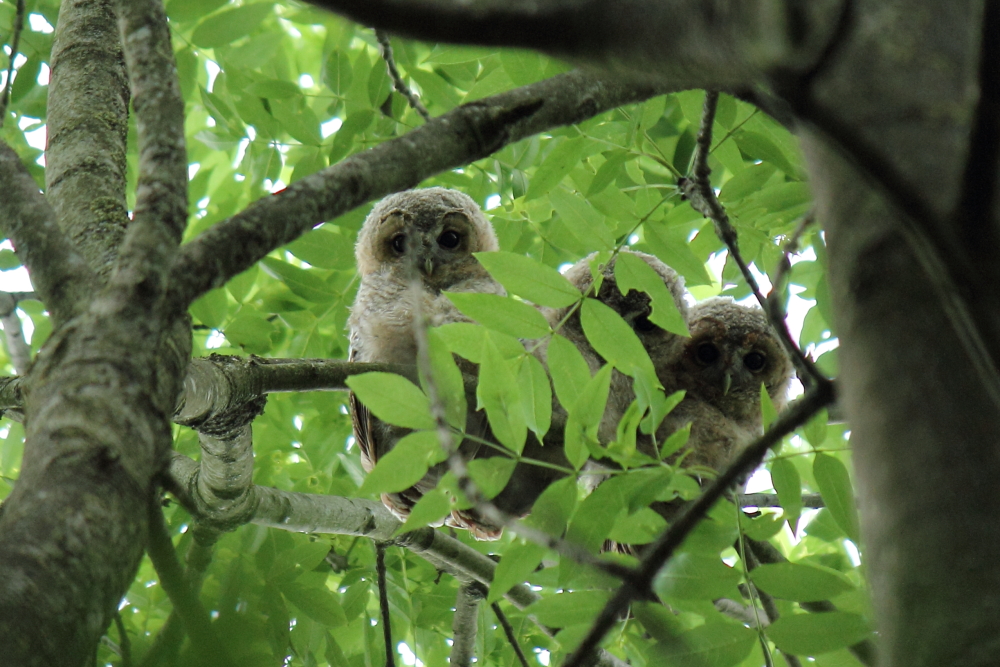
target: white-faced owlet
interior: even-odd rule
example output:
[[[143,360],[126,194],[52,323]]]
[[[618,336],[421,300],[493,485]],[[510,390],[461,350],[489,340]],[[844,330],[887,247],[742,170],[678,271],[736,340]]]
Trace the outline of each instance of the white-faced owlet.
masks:
[[[414,298],[420,298],[419,311],[432,327],[467,320],[441,291],[506,294],[473,256],[474,252],[499,250],[493,228],[477,204],[463,193],[443,188],[428,188],[395,193],[377,203],[362,226],[356,246],[356,255],[360,284],[349,319],[351,361],[407,364],[416,365],[417,347],[414,332]],[[375,418],[351,393],[349,398],[355,438],[360,448],[362,465],[368,473],[408,430],[392,426]],[[444,471],[433,471],[413,487],[402,492],[382,495],[383,502],[398,517],[405,520],[416,501],[439,480]],[[466,433],[484,438],[488,429],[484,413],[469,409]],[[415,277],[419,285],[419,292],[410,289]]]

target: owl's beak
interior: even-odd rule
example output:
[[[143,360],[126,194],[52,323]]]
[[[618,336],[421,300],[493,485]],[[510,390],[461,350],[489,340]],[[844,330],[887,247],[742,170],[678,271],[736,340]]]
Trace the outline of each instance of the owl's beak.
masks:
[[[431,257],[426,258],[423,266],[424,272],[427,276],[432,276],[434,269],[434,263]]]
[[[723,377],[722,388],[724,396],[728,394],[731,388],[732,382],[732,374],[729,372],[725,372]]]

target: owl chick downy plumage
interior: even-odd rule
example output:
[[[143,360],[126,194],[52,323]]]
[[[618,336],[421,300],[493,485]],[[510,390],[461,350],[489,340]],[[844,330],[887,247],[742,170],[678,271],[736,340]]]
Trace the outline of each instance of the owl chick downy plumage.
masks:
[[[443,188],[429,188],[395,193],[377,203],[363,224],[355,247],[360,284],[349,318],[351,361],[417,364],[417,347],[414,332],[414,298],[419,298],[419,311],[432,327],[467,320],[441,291],[505,294],[503,288],[491,278],[471,253],[498,250],[498,243],[493,228],[477,204],[463,193]],[[361,451],[362,466],[369,472],[407,431],[384,423],[374,417],[351,393],[349,398],[355,437]],[[400,493],[383,494],[382,500],[398,517],[405,519],[414,503],[438,481],[432,474],[413,487]],[[469,410],[467,433],[483,436],[487,428],[484,414]],[[410,288],[415,276],[418,280],[419,294]]]
[[[687,392],[685,398],[660,428],[667,434],[684,422],[692,421],[692,430],[685,465],[702,465],[718,471],[763,432],[759,389],[763,383],[777,410],[781,410],[787,402],[788,389],[793,373],[792,363],[762,310],[738,304],[729,297],[714,297],[692,306],[688,313],[688,324],[691,334],[680,356],[672,363],[657,370],[662,382],[670,382]]]

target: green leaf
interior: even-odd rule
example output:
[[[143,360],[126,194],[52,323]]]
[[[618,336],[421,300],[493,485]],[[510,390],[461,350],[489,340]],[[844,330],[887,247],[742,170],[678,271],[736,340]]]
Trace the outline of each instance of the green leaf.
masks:
[[[324,269],[350,269],[354,267],[355,263],[353,248],[353,242],[344,234],[336,233],[325,228],[319,228],[311,231],[286,246],[293,255],[313,266]]]
[[[7,249],[2,249],[0,252],[0,270],[5,271],[17,268],[21,266],[21,263],[14,251]]]
[[[591,379],[589,367],[578,349],[562,335],[554,335],[551,339],[546,352],[548,368],[552,378],[553,387],[561,405],[567,409],[575,404],[583,389]]]
[[[517,463],[515,459],[499,456],[487,458],[471,460],[468,465],[470,475],[486,498],[493,498],[503,490],[510,478]]]
[[[849,538],[857,544],[861,541],[858,519],[851,482],[846,466],[838,459],[827,454],[817,453],[813,465],[813,473],[822,496],[827,507],[837,523]]]
[[[446,296],[463,314],[490,329],[520,338],[531,339],[540,338],[550,333],[550,328],[544,316],[535,308],[523,302],[493,294],[467,293],[453,293],[445,292]]]
[[[780,514],[772,513],[763,513],[758,517],[752,519],[741,512],[740,517],[740,522],[744,534],[751,539],[759,541],[763,541],[771,538],[779,533],[786,520]]]
[[[467,416],[467,402],[464,378],[453,357],[446,342],[437,329],[432,328],[427,331],[428,352],[438,399],[443,403],[447,422],[453,427],[461,431],[465,431]],[[421,386],[426,390],[428,383],[427,378],[420,374]]]
[[[675,598],[683,600],[712,600],[723,597],[741,599],[736,587],[742,578],[741,572],[728,566],[717,557],[685,552],[681,552],[674,555],[657,577],[653,587],[661,598]]]
[[[493,277],[511,293],[528,300],[538,305],[559,308],[569,306],[581,298],[580,291],[559,272],[527,256],[503,251],[473,254]]]
[[[422,479],[430,466],[446,459],[447,455],[442,448],[435,431],[418,431],[409,434],[400,439],[389,452],[381,456],[373,470],[368,474],[357,494],[362,495],[398,492],[407,489]]]
[[[667,524],[661,516],[648,507],[644,507],[614,523],[608,538],[626,544],[645,544],[651,542],[663,532]]]
[[[650,664],[664,665],[671,667],[732,667],[741,663],[750,653],[757,641],[757,633],[750,629],[737,624],[714,621],[706,623],[679,635],[671,641],[658,643],[652,648]]]
[[[510,367],[497,348],[492,335],[484,337],[483,355],[481,361],[477,395],[480,407],[485,408],[493,433],[501,443],[517,453],[522,451],[527,435],[527,427],[516,381]]]
[[[803,602],[827,600],[855,588],[848,578],[836,570],[815,565],[802,563],[783,562],[762,565],[752,570],[752,578],[755,584],[775,597]]]
[[[648,354],[633,330],[612,308],[593,298],[586,298],[581,308],[581,323],[588,340],[598,354],[623,373],[632,377],[642,374],[655,379],[655,371]]]
[[[327,627],[338,627],[347,625],[346,615],[335,594],[325,587],[308,587],[293,583],[280,586],[281,591],[285,598],[313,620]]]
[[[481,363],[483,355],[484,341],[487,336],[491,338],[504,359],[516,359],[525,355],[525,349],[518,339],[499,332],[490,332],[484,327],[472,323],[461,322],[446,324],[434,329],[440,335],[452,352],[475,363]]]
[[[428,430],[436,427],[435,421],[430,412],[428,399],[410,380],[392,373],[372,372],[349,377],[345,382],[359,399],[376,417],[388,423],[407,428]]]
[[[272,79],[255,82],[245,90],[249,94],[258,97],[272,99],[285,99],[299,96],[303,93],[298,86],[291,82],[282,80]]]
[[[549,195],[549,199],[565,225],[568,231],[583,247],[594,248],[600,250],[610,250],[614,248],[615,241],[611,231],[604,221],[604,216],[590,205],[586,200],[561,189],[555,189]]]
[[[820,447],[825,441],[827,436],[828,420],[828,413],[826,409],[821,409],[805,426],[803,430],[807,441],[815,448]]]
[[[395,531],[394,536],[399,535],[436,522],[448,515],[451,510],[451,496],[439,487],[428,492],[414,505],[407,520]]]
[[[783,651],[799,655],[812,655],[829,652],[855,644],[871,636],[870,624],[861,616],[850,612],[834,611],[825,613],[807,614],[784,614],[767,628],[767,636]]]
[[[777,417],[777,412],[772,400],[767,391],[766,386],[762,383],[760,388],[761,406],[763,428],[767,430]]]
[[[496,568],[487,599],[487,602],[492,603],[501,599],[506,592],[516,585],[526,580],[531,573],[535,571],[546,551],[545,547],[532,543],[519,540],[510,545],[505,551]]]
[[[295,295],[314,303],[328,303],[340,297],[325,282],[312,272],[271,257],[266,257],[260,261],[261,267],[270,275],[284,283]]]
[[[226,337],[233,345],[238,346],[253,354],[265,354],[270,350],[273,343],[272,336],[277,332],[274,324],[266,319],[255,314],[240,314],[230,321],[223,331]]]
[[[586,440],[593,437],[575,415],[571,413],[567,419],[564,429],[564,452],[567,459],[575,469],[579,470],[590,457],[590,449]]]
[[[689,422],[683,427],[671,434],[660,446],[659,451],[661,460],[665,459],[678,451],[686,445],[690,437],[692,423]]]
[[[801,481],[797,468],[786,458],[777,458],[772,461],[770,468],[771,479],[783,511],[783,515],[793,533],[797,531],[797,524],[803,507],[801,491]]]
[[[224,10],[204,20],[197,26],[192,34],[191,39],[194,44],[203,48],[214,48],[223,46],[249,34],[266,18],[273,13],[273,4],[268,2],[245,5]]]
[[[228,313],[228,299],[225,288],[218,288],[208,292],[194,302],[190,307],[190,312],[203,324],[211,328],[219,329],[225,321]]]
[[[316,568],[330,551],[330,545],[323,541],[305,541],[295,546],[295,548],[279,552],[276,556],[266,576],[267,580],[273,582],[291,582],[299,576]]]
[[[611,376],[613,368],[609,365],[605,365],[591,378],[583,388],[573,406],[569,409],[569,413],[585,428],[598,426],[602,419],[607,402],[610,389]]]
[[[690,334],[684,317],[679,311],[673,296],[660,275],[639,256],[629,253],[621,253],[616,262],[614,271],[618,288],[624,296],[632,289],[650,296],[652,310],[649,320],[666,330],[686,337]]]
[[[546,597],[530,605],[524,612],[533,615],[543,625],[562,628],[568,626],[590,622],[603,608],[610,596],[606,591],[574,591],[560,593]]]
[[[558,537],[562,535],[575,506],[577,498],[577,485],[575,477],[570,476],[551,484],[545,489],[533,506],[531,515],[525,520],[527,524],[533,526],[550,535]]]
[[[688,244],[687,239],[690,233],[688,227],[673,228],[669,229],[653,223],[646,223],[643,227],[643,236],[651,251],[655,255],[685,278],[687,286],[700,285],[712,285],[712,280],[708,273],[702,260],[695,256]]]
[[[227,0],[171,0],[166,5],[167,14],[171,21],[184,22],[191,21],[202,17],[221,7],[227,3]]]
[[[518,383],[521,390],[521,400],[527,426],[531,430],[537,434],[540,441],[550,429],[552,412],[552,390],[549,378],[539,360],[531,355],[527,355],[523,358],[518,374]]]
[[[571,139],[565,139],[551,151],[532,176],[525,199],[527,201],[544,195],[563,180],[579,162],[589,143],[587,139],[578,137]]]

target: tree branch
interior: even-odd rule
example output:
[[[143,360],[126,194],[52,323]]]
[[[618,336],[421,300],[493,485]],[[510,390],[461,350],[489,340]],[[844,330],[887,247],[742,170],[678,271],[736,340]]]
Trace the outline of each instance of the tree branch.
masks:
[[[72,247],[57,224],[55,214],[14,151],[4,142],[0,141],[0,191],[5,194],[0,200],[0,224],[4,235],[11,239],[21,263],[28,269],[33,284],[48,309],[56,327],[71,318],[87,303],[95,279],[83,260]]]
[[[528,667],[528,662],[521,648],[514,630],[507,617],[500,607],[498,602],[491,603],[491,608],[496,616],[499,623],[503,629],[506,636],[521,666],[522,667]]]
[[[134,218],[125,238],[113,282],[117,290],[130,297],[132,307],[154,308],[165,289],[165,282],[187,221],[187,161],[184,130],[184,108],[164,6],[160,0],[116,0],[122,41],[132,89],[138,135],[139,167]]]
[[[0,100],[0,128],[2,128],[7,116],[7,109],[10,97],[12,87],[14,70],[14,62],[19,50],[20,37],[23,30],[24,20],[26,13],[25,4],[25,0],[17,0],[16,11],[12,27],[9,61],[4,88]]]
[[[376,570],[379,595],[379,604],[382,629],[386,655],[385,667],[395,667],[395,649],[393,645],[387,587],[385,556],[386,544],[382,542],[376,542],[375,546],[376,552]]]
[[[4,292],[0,292],[0,317],[9,355],[16,373],[23,375],[28,371],[31,360],[30,348],[25,340],[20,319],[17,313],[17,305],[19,298],[34,298],[32,293],[27,297],[23,294]]]
[[[45,156],[46,197],[55,211],[57,222],[102,283],[110,274],[128,223],[126,192],[128,167],[126,159],[130,92],[113,0],[68,0],[60,4],[52,49],[46,123],[48,134]]]
[[[200,654],[206,657],[213,664],[232,665],[217,638],[207,612],[193,592],[190,583],[186,578],[171,541],[161,510],[155,502],[150,502],[150,524],[148,552],[161,584],[181,618],[189,636]]]
[[[678,184],[695,210],[712,220],[717,235],[728,248],[730,255],[739,267],[744,278],[769,320],[807,387],[813,384],[830,383],[828,379],[820,373],[813,362],[805,356],[793,339],[784,319],[770,308],[746,262],[739,251],[738,235],[711,184],[708,157],[711,148],[713,124],[718,101],[718,92],[710,90],[706,92],[700,128],[697,137],[691,178],[681,179]]]
[[[645,552],[633,578],[624,580],[622,585],[601,612],[588,633],[574,652],[565,663],[565,667],[580,667],[632,601],[648,592],[655,576],[688,534],[694,529],[711,506],[718,501],[731,485],[758,465],[768,451],[784,437],[806,422],[815,413],[833,400],[832,385],[820,384],[783,412],[772,424],[765,434],[744,450],[740,455],[702,494]]]
[[[453,642],[448,664],[460,667],[469,667],[474,660],[479,611],[482,600],[488,595],[485,587],[477,582],[471,582],[460,585],[457,595],[455,612],[453,618]]]
[[[375,35],[379,45],[382,57],[386,63],[389,75],[396,91],[405,97],[410,106],[426,121],[430,120],[431,116],[420,100],[406,84],[403,80],[396,65],[389,36],[383,31],[375,30]]]
[[[430,175],[477,160],[521,139],[555,127],[577,123],[612,108],[683,88],[678,85],[630,86],[609,78],[576,71],[460,106],[401,137],[383,143],[300,180],[274,196],[262,198],[236,216],[215,225],[182,248],[171,272],[167,307],[183,311],[191,301],[256,263],[272,250],[291,241],[314,226],[372,200],[414,186]]]
[[[626,3],[597,0],[480,0],[474,3],[443,0],[307,0],[311,3],[360,22],[421,40],[534,49],[560,57],[619,70],[623,75],[647,80],[656,75],[675,81],[686,75],[689,87],[722,87],[760,81],[770,70],[807,71],[828,43],[838,17],[839,1],[811,3],[805,8],[793,2],[771,3],[762,0],[702,2],[698,0],[633,0]],[[669,24],[669,35],[662,29]]]

